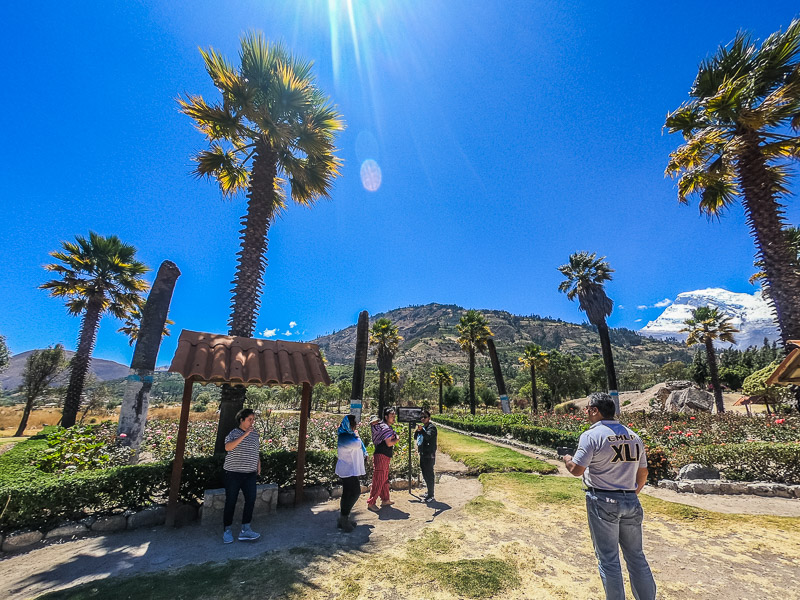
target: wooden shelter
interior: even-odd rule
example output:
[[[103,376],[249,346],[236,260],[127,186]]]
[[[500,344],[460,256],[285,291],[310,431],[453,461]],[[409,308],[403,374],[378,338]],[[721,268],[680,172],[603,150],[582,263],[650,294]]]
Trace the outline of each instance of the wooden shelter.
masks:
[[[295,504],[302,502],[305,464],[306,435],[312,387],[319,383],[330,385],[330,379],[322,359],[319,348],[316,344],[229,336],[183,330],[178,341],[178,346],[168,371],[180,374],[185,380],[175,458],[172,473],[167,511],[167,525],[174,525],[183,465],[193,383],[270,386],[275,385],[303,385],[300,415],[300,428],[298,441]]]
[[[790,340],[786,346],[793,346],[793,348],[776,369],[766,380],[766,385],[781,385],[785,386],[794,385],[800,385],[800,341],[796,340]]]

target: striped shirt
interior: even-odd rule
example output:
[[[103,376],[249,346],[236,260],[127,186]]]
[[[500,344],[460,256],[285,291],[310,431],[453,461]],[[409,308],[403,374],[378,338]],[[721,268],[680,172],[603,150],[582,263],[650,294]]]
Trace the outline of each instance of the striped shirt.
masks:
[[[246,473],[256,472],[258,468],[260,445],[258,432],[254,430],[232,450],[227,453],[224,463],[223,468],[227,471]],[[225,439],[226,444],[239,438],[245,434],[243,430],[237,427],[228,434]]]

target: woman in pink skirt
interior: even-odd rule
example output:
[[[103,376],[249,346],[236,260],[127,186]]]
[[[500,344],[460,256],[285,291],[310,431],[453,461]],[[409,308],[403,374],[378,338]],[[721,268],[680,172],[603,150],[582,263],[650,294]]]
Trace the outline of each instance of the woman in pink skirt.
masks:
[[[370,496],[367,502],[367,508],[375,513],[379,510],[376,504],[379,496],[381,499],[381,506],[389,506],[394,503],[390,500],[388,477],[389,479],[389,466],[393,452],[393,447],[398,441],[398,437],[392,427],[396,417],[395,410],[391,407],[384,409],[383,420],[372,424],[372,439],[374,447],[373,462],[374,468]]]

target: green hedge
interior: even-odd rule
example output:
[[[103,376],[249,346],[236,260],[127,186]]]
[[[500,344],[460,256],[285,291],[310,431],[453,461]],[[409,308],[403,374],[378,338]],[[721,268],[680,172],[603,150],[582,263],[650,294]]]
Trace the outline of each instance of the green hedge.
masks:
[[[517,440],[536,445],[553,448],[564,446],[575,448],[580,437],[578,433],[568,432],[562,430],[522,424],[483,421],[479,419],[471,420],[466,420],[456,417],[438,415],[434,418],[436,422],[462,430],[502,437],[509,433]]]
[[[50,526],[66,519],[78,519],[91,514],[139,508],[167,500],[171,470],[171,462],[152,463],[69,474],[53,475],[45,474],[30,466],[30,460],[37,452],[35,448],[23,448],[0,465],[0,510],[5,509],[0,517],[0,530]],[[224,456],[185,459],[180,496],[181,501],[197,503],[203,496],[204,490],[223,487],[222,477]],[[262,454],[262,468],[261,483],[276,483],[280,486],[293,485],[295,476],[296,454],[287,450]],[[307,451],[306,457],[305,485],[329,485],[337,479],[334,473],[336,458],[336,451]],[[12,477],[11,468],[14,464],[20,468]]]
[[[676,465],[682,466],[689,463],[697,463],[718,467],[727,479],[743,481],[767,481],[791,484],[800,484],[800,444],[788,443],[746,442],[748,443],[707,445],[692,447],[681,452],[675,459]]]

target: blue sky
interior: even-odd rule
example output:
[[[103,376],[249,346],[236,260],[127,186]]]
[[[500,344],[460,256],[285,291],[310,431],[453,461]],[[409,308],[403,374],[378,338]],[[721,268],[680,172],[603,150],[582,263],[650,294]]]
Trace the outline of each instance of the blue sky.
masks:
[[[314,62],[319,84],[337,104],[348,125],[337,144],[345,164],[330,199],[308,209],[293,207],[272,226],[259,331],[274,330],[281,339],[307,339],[352,325],[362,309],[375,313],[406,305],[435,302],[547,315],[580,323],[584,315],[556,289],[561,277],[556,269],[573,251],[590,250],[606,256],[617,273],[606,289],[617,305],[609,324],[637,329],[662,311],[654,305],[683,291],[709,287],[752,293],[753,247],[740,207],[718,222],[708,222],[694,206],[678,206],[673,182],[663,177],[668,154],[681,140],[661,132],[665,115],[685,101],[699,62],[743,27],[762,39],[800,14],[796,2],[770,2],[768,10],[755,10],[753,2],[548,2],[352,0],[350,12],[345,0],[13,3],[4,9],[4,35],[0,37],[5,79],[0,94],[0,177],[3,292],[0,296],[0,330],[14,353],[59,342],[73,350],[80,322],[37,286],[48,278],[42,267],[60,242],[94,230],[137,246],[140,259],[156,269],[162,260],[172,259],[182,271],[172,303],[173,336],[165,341],[158,363],[170,361],[180,328],[225,333],[243,198],[225,201],[213,184],[192,178],[190,156],[205,145],[202,137],[176,108],[177,95],[196,92],[213,101],[217,94],[203,68],[198,48],[212,46],[235,60],[241,33],[256,28]],[[117,322],[107,316],[101,324],[95,356],[127,362],[131,352]],[[365,190],[359,171],[369,158],[381,169],[380,188]],[[793,198],[786,214],[792,224],[800,221]]]

